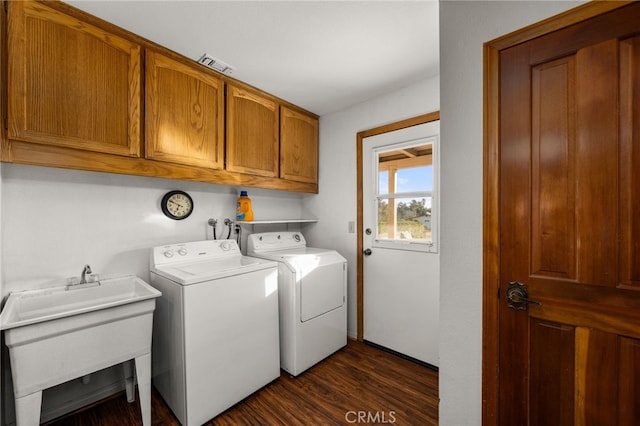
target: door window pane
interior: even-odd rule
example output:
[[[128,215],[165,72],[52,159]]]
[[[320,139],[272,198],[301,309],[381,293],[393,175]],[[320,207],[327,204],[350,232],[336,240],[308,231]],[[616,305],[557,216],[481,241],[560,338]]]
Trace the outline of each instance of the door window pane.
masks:
[[[379,171],[378,174],[378,193],[385,192],[387,192],[389,187],[389,174],[388,170],[383,170],[385,171]]]
[[[399,169],[396,170],[396,192],[400,193],[405,192],[431,192],[433,189],[433,168],[430,164],[429,166],[424,166]]]
[[[413,146],[408,145],[390,150],[381,149],[376,152],[377,164],[377,229],[375,242],[386,245],[396,243],[404,245],[408,243],[425,245],[427,251],[432,251],[434,239],[433,226],[435,219],[432,215],[432,206],[434,202],[434,170],[433,157],[434,139],[423,140]]]
[[[389,199],[378,199],[378,229],[377,238],[383,240],[391,240],[395,239],[406,240],[412,240],[416,242],[432,242],[431,207],[432,197],[425,197],[421,198]],[[389,214],[393,211],[396,214]]]

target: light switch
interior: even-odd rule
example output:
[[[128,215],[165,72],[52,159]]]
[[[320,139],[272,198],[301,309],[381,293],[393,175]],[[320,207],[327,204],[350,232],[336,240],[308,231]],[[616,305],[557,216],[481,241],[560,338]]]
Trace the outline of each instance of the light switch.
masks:
[[[348,224],[348,232],[351,233],[355,233],[355,222],[353,221],[349,221]]]

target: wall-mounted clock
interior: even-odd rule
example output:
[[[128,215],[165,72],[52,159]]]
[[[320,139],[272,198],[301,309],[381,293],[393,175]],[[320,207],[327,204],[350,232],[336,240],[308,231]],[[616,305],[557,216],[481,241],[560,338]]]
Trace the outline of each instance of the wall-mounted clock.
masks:
[[[173,190],[164,195],[161,202],[161,208],[164,214],[168,217],[175,220],[182,220],[188,217],[193,212],[193,200],[186,192],[178,190]]]

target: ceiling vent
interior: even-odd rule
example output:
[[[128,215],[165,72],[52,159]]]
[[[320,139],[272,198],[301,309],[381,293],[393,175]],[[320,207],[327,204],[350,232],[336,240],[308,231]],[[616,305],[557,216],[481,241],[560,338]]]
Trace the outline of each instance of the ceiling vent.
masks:
[[[228,64],[220,60],[205,53],[198,61],[199,63],[224,74],[229,75],[234,71],[234,68]]]

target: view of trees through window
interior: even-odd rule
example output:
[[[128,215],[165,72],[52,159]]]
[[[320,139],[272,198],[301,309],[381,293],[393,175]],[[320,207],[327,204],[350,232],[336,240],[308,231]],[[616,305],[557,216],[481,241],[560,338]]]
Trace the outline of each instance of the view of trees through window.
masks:
[[[433,171],[433,145],[429,143],[398,149],[378,152],[378,201],[377,216],[378,220],[377,239],[382,240],[412,240],[416,242],[432,243],[431,225],[432,221]]]
[[[420,199],[393,199],[389,200],[383,199],[378,199],[378,236],[382,239],[393,239],[390,234],[395,235],[395,238],[404,239],[416,239],[431,240],[431,207],[427,207],[427,197]],[[395,230],[389,228],[389,224],[387,220],[390,217],[389,212],[389,204],[395,204],[396,208],[396,212],[395,216],[396,224]]]

